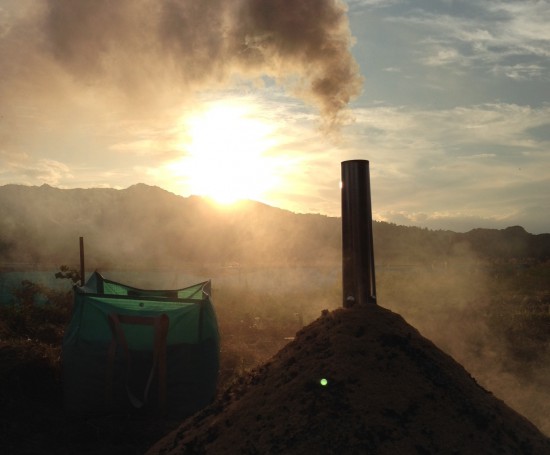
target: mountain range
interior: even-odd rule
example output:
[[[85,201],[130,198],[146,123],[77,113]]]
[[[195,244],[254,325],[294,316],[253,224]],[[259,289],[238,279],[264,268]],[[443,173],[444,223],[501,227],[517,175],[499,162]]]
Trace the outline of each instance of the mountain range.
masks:
[[[122,190],[102,188],[82,189],[58,189],[45,184],[39,187],[9,184],[0,187],[0,263],[78,264],[78,237],[84,237],[87,263],[96,267],[129,266],[142,268],[183,266],[187,264],[301,265],[325,265],[341,261],[341,218],[316,214],[299,214],[253,201],[244,201],[225,208],[199,196],[182,197],[153,186],[138,184]],[[550,259],[550,234],[532,235],[519,226],[502,229],[475,229],[466,233],[410,227],[375,221],[373,226],[376,263],[395,264],[418,264],[438,261],[467,251],[482,260],[497,261],[521,260],[542,261]]]

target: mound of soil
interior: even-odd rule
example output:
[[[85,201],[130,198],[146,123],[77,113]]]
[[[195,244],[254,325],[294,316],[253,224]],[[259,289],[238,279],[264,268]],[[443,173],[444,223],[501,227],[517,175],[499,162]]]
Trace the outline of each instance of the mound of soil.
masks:
[[[550,441],[531,423],[480,386],[463,367],[422,336],[398,315],[374,304],[328,312],[298,333],[295,338],[268,362],[234,384],[212,405],[189,419],[149,450],[147,454],[213,454],[232,453],[255,454],[454,454],[537,455],[550,454]]]

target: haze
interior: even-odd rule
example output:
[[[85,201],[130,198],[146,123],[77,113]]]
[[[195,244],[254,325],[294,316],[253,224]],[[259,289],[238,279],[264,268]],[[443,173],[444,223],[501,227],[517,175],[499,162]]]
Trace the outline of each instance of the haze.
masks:
[[[139,182],[156,185],[180,195],[203,194],[227,201],[246,197],[298,212],[339,215],[339,167],[342,159],[370,159],[374,218],[384,221],[460,231],[476,228],[522,225],[531,233],[549,232],[550,154],[550,52],[550,2],[414,2],[363,0],[338,1],[322,0],[155,1],[149,0],[108,2],[4,0],[0,4],[0,183],[47,184],[61,188],[88,187],[125,188]]]

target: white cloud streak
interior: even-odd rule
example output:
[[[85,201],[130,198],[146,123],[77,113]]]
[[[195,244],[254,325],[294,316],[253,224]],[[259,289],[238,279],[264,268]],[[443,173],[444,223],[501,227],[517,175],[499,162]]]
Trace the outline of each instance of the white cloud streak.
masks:
[[[514,2],[495,1],[472,3],[473,8],[463,7],[464,12],[470,9],[478,13],[461,15],[459,11],[452,14],[441,9],[437,12],[419,9],[407,9],[406,14],[390,16],[385,20],[407,25],[421,31],[423,37],[419,62],[429,66],[452,66],[456,69],[467,67],[485,67],[487,72],[514,79],[521,78],[541,79],[548,80],[550,76],[550,67],[547,60],[550,55],[550,3],[546,1],[536,1]],[[529,59],[529,63],[513,62],[519,59]]]
[[[550,178],[546,170],[550,168],[550,141],[534,139],[529,130],[545,125],[550,117],[550,106],[538,109],[508,104],[487,104],[443,110],[418,110],[405,107],[384,107],[362,108],[355,111],[357,123],[350,127],[350,134],[356,134],[356,142],[367,151],[372,164],[373,206],[379,219],[397,222],[420,223],[432,227],[468,226],[473,229],[477,220],[487,226],[489,219],[498,226],[514,221],[518,224],[529,222],[518,218],[527,206],[543,207],[550,191]],[[540,229],[540,225],[532,225],[531,229]]]

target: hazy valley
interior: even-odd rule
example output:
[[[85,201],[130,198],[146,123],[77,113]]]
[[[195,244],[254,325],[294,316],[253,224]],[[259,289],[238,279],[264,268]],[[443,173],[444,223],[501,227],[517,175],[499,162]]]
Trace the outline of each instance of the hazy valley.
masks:
[[[222,368],[220,372],[220,392],[243,374],[273,356],[297,331],[317,318],[325,308],[331,310],[341,306],[340,262],[341,254],[340,219],[312,214],[297,214],[249,201],[233,207],[219,207],[199,197],[182,198],[159,188],[139,184],[124,190],[103,189],[75,190],[9,185],[0,188],[0,262],[4,272],[37,268],[53,272],[63,264],[78,269],[78,237],[85,237],[87,272],[96,269],[115,278],[124,271],[127,284],[152,271],[182,271],[178,279],[188,273],[213,279],[214,301],[222,337]],[[478,382],[550,434],[548,380],[550,373],[550,234],[533,235],[518,226],[502,230],[477,229],[466,233],[438,231],[374,222],[374,235],[379,305],[396,312],[464,366]],[[5,393],[0,399],[11,412],[22,414],[5,423],[11,445],[41,424],[40,415],[51,415],[56,428],[65,425],[59,402],[59,346],[70,307],[70,294],[30,284],[12,291],[14,305],[1,305],[0,340],[5,391],[12,390],[16,384],[33,383],[37,373],[42,376],[40,396],[26,411],[18,405],[29,398]],[[122,433],[134,438],[131,426],[112,431],[110,420],[97,422],[97,437],[84,428],[77,428],[84,435],[78,444],[60,438],[58,443],[81,451],[84,447],[102,447],[105,453],[124,453],[117,441]],[[144,449],[166,430],[159,428],[143,432],[134,444]],[[35,293],[45,293],[52,305],[33,305]],[[44,439],[53,431],[46,426],[40,433]]]
[[[341,257],[341,223],[339,218],[313,214],[297,214],[251,201],[244,201],[234,206],[222,207],[199,197],[181,197],[156,187],[139,184],[124,190],[106,189],[59,189],[44,185],[40,187],[9,185],[0,187],[0,263],[78,264],[78,237],[85,237],[87,262],[96,267],[121,267],[131,265],[145,268],[237,263],[243,266],[283,266],[339,264]],[[428,264],[466,255],[485,262],[520,261],[544,261],[550,259],[550,234],[532,235],[517,225],[503,230],[475,229],[466,233],[429,230],[374,221],[375,258],[378,264],[405,265]]]

